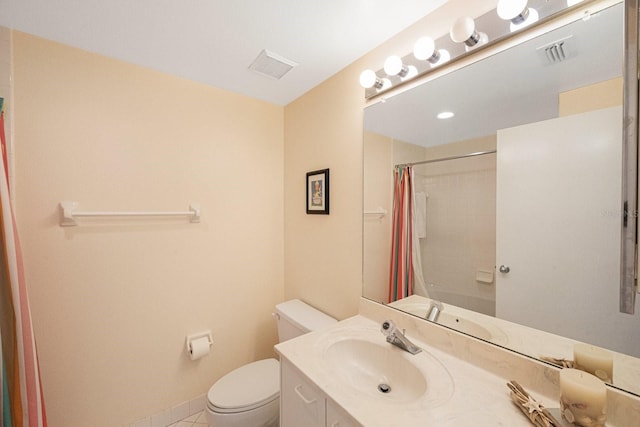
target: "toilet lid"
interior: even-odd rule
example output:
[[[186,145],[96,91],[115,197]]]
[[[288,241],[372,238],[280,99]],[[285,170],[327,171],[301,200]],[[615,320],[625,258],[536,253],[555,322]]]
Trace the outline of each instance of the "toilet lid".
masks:
[[[227,410],[241,409],[248,410],[262,405],[278,397],[280,388],[279,379],[279,362],[275,359],[265,359],[242,366],[225,375],[214,384],[208,392],[208,398],[209,404],[216,408]]]

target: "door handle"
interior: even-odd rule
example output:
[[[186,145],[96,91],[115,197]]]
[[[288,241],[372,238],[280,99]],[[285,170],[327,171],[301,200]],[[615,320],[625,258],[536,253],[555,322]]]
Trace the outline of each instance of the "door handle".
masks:
[[[505,265],[501,265],[499,268],[499,272],[501,273],[505,273],[505,274],[510,272],[510,267]]]

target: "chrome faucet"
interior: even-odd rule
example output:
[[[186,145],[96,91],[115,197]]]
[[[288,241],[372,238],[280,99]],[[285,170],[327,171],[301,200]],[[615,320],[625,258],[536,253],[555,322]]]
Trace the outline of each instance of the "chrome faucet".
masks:
[[[404,330],[402,332],[398,330],[393,322],[389,320],[382,322],[381,332],[386,336],[386,341],[414,355],[423,350],[418,347],[409,340],[405,335]]]
[[[428,311],[426,316],[425,317],[426,320],[436,323],[440,314],[443,310],[444,308],[442,303],[434,300],[431,304]]]

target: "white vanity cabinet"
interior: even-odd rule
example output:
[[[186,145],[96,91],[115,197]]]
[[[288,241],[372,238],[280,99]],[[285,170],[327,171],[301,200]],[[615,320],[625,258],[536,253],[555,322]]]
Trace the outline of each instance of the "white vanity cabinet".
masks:
[[[285,358],[281,358],[281,385],[280,408],[280,427],[356,427],[361,425],[353,420],[349,415],[332,401],[315,385],[303,375],[289,362]]]
[[[330,399],[328,397],[326,400],[326,427],[360,427],[361,425],[353,420],[343,409]]]

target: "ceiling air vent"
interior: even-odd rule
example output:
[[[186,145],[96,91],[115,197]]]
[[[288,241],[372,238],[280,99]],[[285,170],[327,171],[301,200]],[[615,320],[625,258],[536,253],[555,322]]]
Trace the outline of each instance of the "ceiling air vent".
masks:
[[[261,51],[257,57],[249,67],[249,69],[262,75],[275,79],[279,79],[281,78],[294,67],[298,65],[297,63],[276,54],[265,49]]]
[[[569,36],[540,47],[536,49],[541,58],[545,64],[550,65],[559,63],[573,56],[574,56],[569,41],[574,36]]]

